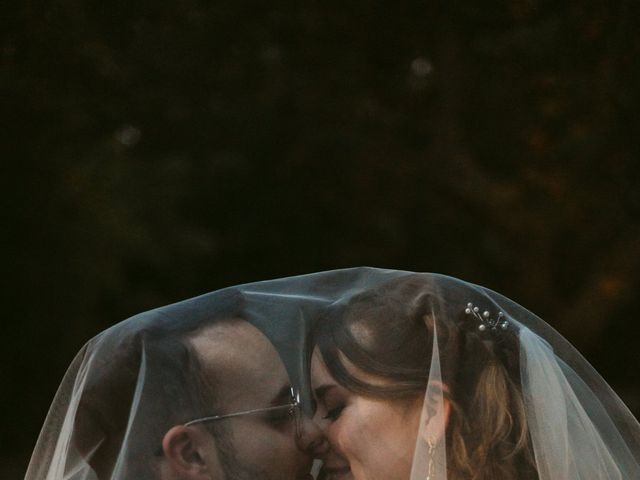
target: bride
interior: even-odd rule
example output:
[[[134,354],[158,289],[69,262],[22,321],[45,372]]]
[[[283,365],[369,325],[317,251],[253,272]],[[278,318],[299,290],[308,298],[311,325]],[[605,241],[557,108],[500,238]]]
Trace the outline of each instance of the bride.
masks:
[[[501,295],[449,277],[427,274],[408,274],[336,301],[318,321],[312,340],[311,378],[318,406],[315,417],[332,446],[323,459],[322,478],[336,480],[580,480],[640,478],[640,425],[608,386],[572,346],[540,319]]]

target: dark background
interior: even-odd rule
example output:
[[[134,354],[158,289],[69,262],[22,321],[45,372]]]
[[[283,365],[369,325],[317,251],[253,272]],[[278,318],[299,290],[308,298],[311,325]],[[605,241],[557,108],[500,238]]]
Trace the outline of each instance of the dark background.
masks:
[[[634,352],[640,336],[640,168],[639,164],[640,4],[634,1],[471,0],[378,2],[135,0],[130,1],[26,0],[3,7],[0,82],[6,112],[2,116],[3,277],[2,354],[0,478],[21,478],[58,382],[76,351],[95,333],[134,313],[232,284],[341,267],[365,265],[445,273],[493,288],[535,311],[567,336],[609,381],[636,413],[640,411],[640,361]]]

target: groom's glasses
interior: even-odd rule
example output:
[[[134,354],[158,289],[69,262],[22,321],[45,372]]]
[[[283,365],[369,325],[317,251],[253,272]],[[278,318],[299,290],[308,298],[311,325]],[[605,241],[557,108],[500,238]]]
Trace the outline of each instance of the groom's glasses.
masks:
[[[293,421],[295,426],[296,439],[301,439],[301,424],[300,395],[291,386],[289,393],[290,397],[288,403],[281,405],[242,411],[221,415],[215,415],[203,417],[191,420],[185,423],[184,426],[188,426],[196,424],[221,420],[243,416],[259,414],[268,414],[271,419],[275,421]]]

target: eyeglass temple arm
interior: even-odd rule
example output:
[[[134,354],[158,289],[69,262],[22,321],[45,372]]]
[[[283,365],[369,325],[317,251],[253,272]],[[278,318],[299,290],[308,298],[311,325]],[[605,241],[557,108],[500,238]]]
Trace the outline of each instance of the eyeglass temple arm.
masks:
[[[185,423],[184,426],[188,426],[209,421],[213,421],[218,420],[257,413],[272,411],[295,407],[300,404],[299,395],[291,387],[292,402],[289,404],[270,407],[254,409],[222,415],[209,416],[195,419]]]

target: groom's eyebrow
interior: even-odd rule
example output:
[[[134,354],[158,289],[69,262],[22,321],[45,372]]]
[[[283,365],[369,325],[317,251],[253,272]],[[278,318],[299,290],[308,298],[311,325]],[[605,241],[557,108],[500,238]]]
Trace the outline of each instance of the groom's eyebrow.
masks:
[[[287,385],[284,385],[272,399],[270,402],[270,406],[279,406],[284,404],[291,399],[291,386]]]

